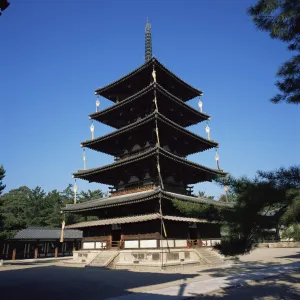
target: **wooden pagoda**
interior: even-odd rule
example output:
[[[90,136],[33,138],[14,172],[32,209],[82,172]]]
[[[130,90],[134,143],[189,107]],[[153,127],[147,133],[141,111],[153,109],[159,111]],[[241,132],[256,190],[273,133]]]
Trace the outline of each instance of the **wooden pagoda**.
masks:
[[[152,54],[150,26],[147,22],[146,35],[145,64],[118,80],[98,90],[94,93],[115,103],[111,107],[91,114],[89,118],[115,128],[112,133],[83,142],[81,146],[114,156],[114,163],[100,167],[78,171],[72,176],[85,180],[110,185],[111,189],[109,197],[78,204],[67,205],[64,211],[68,213],[77,213],[88,216],[95,216],[99,219],[66,226],[83,230],[83,249],[96,249],[100,247],[125,246],[127,241],[137,241],[136,244],[128,242],[126,248],[138,248],[141,240],[152,240],[147,245],[160,247],[160,239],[187,240],[203,240],[220,238],[219,226],[208,221],[184,217],[173,205],[174,199],[208,205],[225,205],[216,201],[193,196],[191,185],[199,182],[210,181],[225,174],[222,170],[209,168],[186,159],[188,155],[217,147],[217,143],[188,131],[186,127],[209,119],[210,117],[186,104],[189,100],[202,95],[201,91],[189,85],[161,64]]]

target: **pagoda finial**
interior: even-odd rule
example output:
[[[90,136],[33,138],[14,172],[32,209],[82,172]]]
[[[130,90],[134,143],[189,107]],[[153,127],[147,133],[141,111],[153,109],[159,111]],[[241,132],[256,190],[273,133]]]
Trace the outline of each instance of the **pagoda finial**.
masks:
[[[145,29],[145,62],[148,62],[152,57],[152,42],[151,29],[151,25],[148,18],[147,17],[147,21]]]

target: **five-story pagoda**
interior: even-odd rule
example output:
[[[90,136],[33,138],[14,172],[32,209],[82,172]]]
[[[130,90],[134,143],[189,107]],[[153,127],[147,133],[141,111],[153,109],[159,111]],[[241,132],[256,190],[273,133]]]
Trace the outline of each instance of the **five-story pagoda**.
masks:
[[[99,220],[83,222],[66,227],[83,229],[83,249],[110,248],[113,244],[126,248],[141,248],[141,241],[149,240],[148,247],[160,247],[160,239],[172,239],[176,248],[176,240],[186,241],[190,239],[202,240],[220,238],[219,226],[199,219],[185,217],[175,209],[172,201],[175,199],[185,201],[207,204],[222,205],[216,201],[193,196],[191,185],[199,182],[210,181],[217,177],[226,175],[221,169],[212,169],[188,160],[186,157],[191,154],[218,147],[217,143],[211,140],[197,135],[186,129],[186,127],[209,119],[208,115],[189,106],[185,103],[203,93],[189,85],[170,71],[152,56],[152,49],[150,25],[147,21],[146,32],[145,63],[124,77],[98,90],[94,93],[115,103],[111,107],[91,114],[89,118],[115,128],[113,132],[104,136],[91,139],[81,143],[81,146],[114,156],[114,163],[96,168],[80,170],[73,174],[74,177],[111,186],[109,197],[82,203],[67,205],[64,211],[70,213],[77,213],[87,216],[96,216]]]

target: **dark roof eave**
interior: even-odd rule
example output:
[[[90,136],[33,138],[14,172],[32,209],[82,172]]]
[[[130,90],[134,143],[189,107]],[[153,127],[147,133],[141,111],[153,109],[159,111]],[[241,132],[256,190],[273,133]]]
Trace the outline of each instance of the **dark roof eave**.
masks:
[[[156,198],[160,195],[167,200],[181,200],[190,202],[210,205],[214,205],[226,207],[230,207],[234,206],[230,203],[220,202],[215,200],[211,200],[203,197],[196,197],[183,195],[165,191],[160,189],[158,189],[144,192],[129,194],[121,196],[109,197],[95,200],[82,203],[74,204],[69,204],[62,210],[65,212],[69,212],[73,213],[80,212],[102,209],[115,206],[126,205],[135,203],[139,202],[148,201]]]
[[[153,64],[158,66],[164,70],[167,73],[178,82],[183,85],[197,95],[202,96],[203,92],[195,88],[187,83],[183,80],[181,79],[168,69],[155,58],[153,57],[152,59],[137,68],[131,72],[115,81],[110,84],[107,85],[102,88],[96,89],[95,92],[96,95],[102,95],[100,94],[115,86],[133,76],[149,66],[149,65]],[[193,98],[195,97],[193,97],[186,100],[187,101]],[[110,99],[109,99],[109,100],[113,101]]]
[[[158,115],[158,119],[172,127],[177,130],[181,131],[181,132],[201,141],[203,143],[210,146],[210,148],[218,147],[219,145],[218,143],[204,138],[188,130],[169,119],[162,115],[158,112],[153,112],[153,113],[142,119],[121,128],[103,136],[92,140],[88,140],[81,143],[82,148],[83,147],[89,147],[89,146],[114,137],[125,132],[142,125],[152,120],[154,120],[156,114]]]
[[[161,147],[157,146],[140,154],[135,155],[121,160],[105,166],[86,170],[80,170],[75,173],[73,173],[74,178],[78,178],[85,179],[81,177],[83,176],[81,175],[90,175],[98,173],[98,172],[117,167],[136,161],[147,157],[152,155],[157,152],[162,154],[163,155],[179,162],[185,164],[195,167],[216,175],[222,175],[224,176],[228,174],[222,171],[214,169],[209,168],[193,162],[188,160],[186,160],[161,148]]]
[[[207,114],[194,109],[194,108],[187,104],[183,101],[165,89],[160,85],[157,83],[151,83],[151,84],[137,93],[105,109],[98,112],[95,112],[89,115],[90,120],[91,119],[96,119],[96,117],[107,113],[108,112],[118,108],[134,100],[139,98],[150,91],[154,88],[156,87],[158,91],[164,94],[171,99],[175,101],[189,110],[198,115],[207,120],[210,119],[210,115]]]
[[[159,66],[172,77],[177,81],[184,85],[185,86],[190,90],[192,91],[199,96],[200,96],[204,93],[200,90],[199,90],[187,83],[183,80],[181,79],[167,68],[155,58],[154,59],[154,63]],[[191,98],[186,101],[193,99]]]

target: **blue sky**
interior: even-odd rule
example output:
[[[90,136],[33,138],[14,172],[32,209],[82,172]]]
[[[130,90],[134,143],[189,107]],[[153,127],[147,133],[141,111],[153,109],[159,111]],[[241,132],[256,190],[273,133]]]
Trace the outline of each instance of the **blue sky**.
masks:
[[[94,90],[115,80],[144,63],[144,30],[146,18],[150,19],[152,25],[153,53],[161,62],[183,79],[203,91],[204,112],[211,114],[211,137],[220,143],[220,165],[226,171],[236,176],[246,175],[253,177],[257,169],[272,170],[281,166],[287,167],[300,162],[300,150],[299,131],[300,125],[299,106],[284,104],[273,105],[268,100],[276,93],[275,74],[280,64],[290,57],[283,43],[270,39],[267,33],[258,32],[245,10],[255,1],[246,0],[156,1],[31,1],[11,0],[11,5],[0,18],[1,47],[0,82],[1,94],[0,121],[1,135],[0,162],[8,172],[5,181],[7,190],[24,185],[33,188],[38,185],[47,191],[54,189],[62,190],[73,181],[71,173],[83,167],[80,142],[90,138],[88,114],[95,110]],[[87,150],[87,167],[97,167],[113,161],[112,157]],[[215,151],[210,151],[190,156],[191,160],[211,167],[215,166]],[[216,196],[223,191],[212,183],[197,184],[195,190],[201,189]],[[78,180],[78,189],[99,188],[107,190],[106,186]],[[95,135],[99,136],[114,130],[100,123],[95,125]],[[204,123],[189,128],[198,134],[205,135]],[[111,102],[101,98],[101,109],[110,106]],[[188,103],[197,109],[197,99]]]

